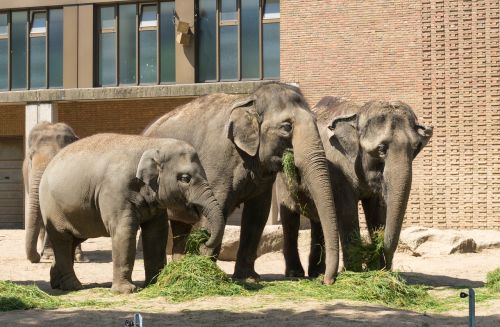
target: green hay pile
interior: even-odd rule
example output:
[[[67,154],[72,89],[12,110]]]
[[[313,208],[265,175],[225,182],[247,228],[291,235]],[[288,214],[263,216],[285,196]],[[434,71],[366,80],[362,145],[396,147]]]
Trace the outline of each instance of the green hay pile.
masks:
[[[141,292],[143,296],[148,297],[162,296],[173,302],[179,302],[207,296],[228,296],[243,295],[247,292],[244,287],[231,281],[212,259],[208,257],[189,254],[180,260],[169,263],[158,276],[156,284],[151,285]]]
[[[61,301],[47,294],[34,285],[26,286],[18,285],[8,281],[0,281],[0,311],[22,310],[38,308],[39,309],[52,309],[62,305]]]
[[[487,280],[485,286],[491,291],[496,292],[500,292],[500,267],[492,271],[487,274]]]
[[[347,270],[356,271],[368,271],[381,269],[380,264],[380,260],[383,256],[384,242],[384,229],[380,229],[374,231],[371,241],[366,240],[359,234],[354,235],[351,239],[350,246],[347,252],[348,260]]]
[[[291,192],[293,196],[297,197],[298,189],[298,174],[297,169],[294,162],[294,155],[292,150],[287,150],[283,153],[282,160],[282,164],[283,172],[285,176],[288,187]]]
[[[279,282],[271,282],[266,285],[262,293],[273,295],[278,295],[285,298],[311,298],[323,301],[339,299],[362,301],[386,305],[390,307],[412,309],[420,311],[425,311],[438,305],[437,301],[429,295],[424,286],[409,285],[402,279],[398,273],[385,271],[361,272],[363,273],[344,272],[340,274],[335,284],[328,286],[321,284],[321,279]]]
[[[200,245],[201,245],[207,242],[210,237],[210,233],[206,230],[202,229],[197,229],[199,230],[193,230],[188,237],[186,243],[186,252],[189,254],[196,255],[200,255]]]

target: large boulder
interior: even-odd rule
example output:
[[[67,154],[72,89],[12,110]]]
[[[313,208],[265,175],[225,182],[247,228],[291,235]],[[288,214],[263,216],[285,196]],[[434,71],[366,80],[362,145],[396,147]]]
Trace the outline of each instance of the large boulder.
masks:
[[[403,230],[400,237],[400,244],[398,248],[399,251],[408,252],[415,256],[420,256],[447,255],[457,253],[469,253],[478,252],[483,249],[500,247],[500,232],[492,230],[444,230],[432,228],[416,227],[410,227]]]
[[[264,254],[271,252],[281,251],[283,244],[283,233],[281,225],[266,225],[261,239],[257,253],[258,257]],[[227,225],[225,231],[221,250],[218,259],[224,261],[235,261],[239,245],[240,231],[240,226],[233,226]]]

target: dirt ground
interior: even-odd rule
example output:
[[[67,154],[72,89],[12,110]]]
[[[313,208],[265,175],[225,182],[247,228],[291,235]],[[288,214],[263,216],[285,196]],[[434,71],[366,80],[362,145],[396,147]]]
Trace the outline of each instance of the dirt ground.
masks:
[[[467,326],[467,310],[428,315],[399,310],[389,309],[382,306],[346,301],[331,301],[325,302],[296,300],[292,298],[285,301],[263,296],[229,298],[219,297],[197,300],[179,304],[168,303],[161,299],[145,300],[140,303],[129,303],[110,309],[67,309],[16,311],[0,313],[0,326],[29,326],[33,325],[52,326],[123,326],[125,319],[130,319],[135,312],[140,312],[143,316],[143,326],[276,326],[411,326]],[[500,266],[500,249],[490,249],[478,253],[428,257],[416,257],[403,253],[397,253],[395,260],[395,268],[406,275],[410,282],[423,283],[437,287],[448,286],[480,287],[484,284],[486,273]],[[0,230],[0,280],[8,280],[18,283],[30,284],[34,283],[47,292],[57,294],[49,288],[49,262],[30,264],[24,257],[24,232],[20,230]],[[92,287],[110,287],[112,272],[110,238],[90,239],[82,245],[91,263],[76,263],[75,268],[77,275],[88,291],[80,293],[83,300]],[[282,253],[271,253],[258,258],[255,269],[267,280],[283,279],[284,265]],[[500,300],[479,305],[476,309],[477,326],[500,326]],[[141,283],[144,279],[143,260],[139,257],[136,261],[133,276],[134,281]],[[227,273],[233,273],[234,262],[218,262]],[[303,264],[307,262],[307,247],[302,247],[301,255],[303,259]]]

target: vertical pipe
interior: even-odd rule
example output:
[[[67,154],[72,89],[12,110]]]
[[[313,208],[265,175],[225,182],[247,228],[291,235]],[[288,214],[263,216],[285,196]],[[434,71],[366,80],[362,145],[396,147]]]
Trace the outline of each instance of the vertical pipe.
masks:
[[[469,327],[474,327],[476,326],[475,317],[475,292],[473,288],[469,288]]]

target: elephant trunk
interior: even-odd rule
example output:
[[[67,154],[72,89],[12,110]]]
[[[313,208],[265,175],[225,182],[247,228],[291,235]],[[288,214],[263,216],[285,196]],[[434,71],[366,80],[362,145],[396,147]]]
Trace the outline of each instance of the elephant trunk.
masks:
[[[222,242],[225,226],[225,220],[221,208],[208,184],[205,182],[200,185],[193,194],[193,199],[191,202],[197,206],[200,210],[202,215],[206,217],[208,221],[211,236],[210,237],[205,244],[206,248],[214,249],[219,246]]]
[[[306,185],[315,204],[321,224],[325,241],[326,267],[324,279],[325,284],[332,284],[335,280],[338,272],[339,258],[339,238],[337,230],[337,223],[334,200],[331,186],[330,175],[327,160],[317,127],[312,118],[304,113],[294,128],[294,134],[292,142],[294,151],[295,164],[298,168],[302,183]]]
[[[26,232],[25,247],[28,260],[33,263],[36,263],[40,261],[40,256],[37,250],[37,243],[39,234],[43,223],[42,220],[39,203],[39,184],[44,171],[44,169],[33,170],[29,172],[28,193],[28,206],[26,224],[25,228]]]
[[[392,154],[390,149],[388,155],[385,165],[384,174],[385,187],[384,194],[387,205],[386,214],[386,224],[384,234],[384,246],[385,268],[391,270],[393,257],[397,247],[405,213],[411,188],[412,178],[412,167],[411,160],[403,150]]]

